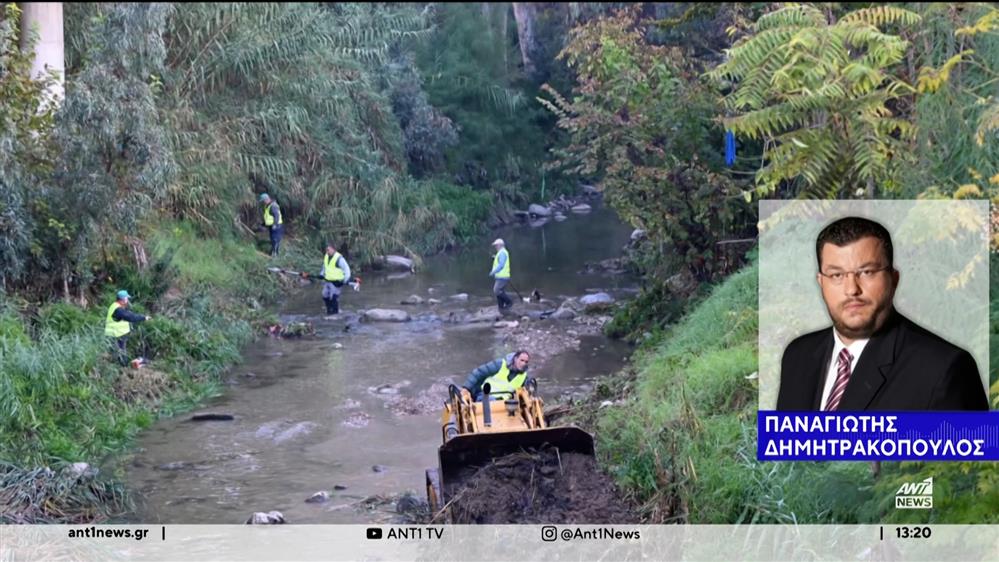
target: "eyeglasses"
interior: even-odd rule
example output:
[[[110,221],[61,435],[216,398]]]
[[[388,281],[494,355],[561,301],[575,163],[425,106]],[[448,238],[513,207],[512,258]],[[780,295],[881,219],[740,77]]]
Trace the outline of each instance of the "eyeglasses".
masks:
[[[874,281],[880,272],[891,269],[890,265],[878,268],[866,268],[853,271],[837,272],[826,274],[820,271],[819,274],[828,279],[832,284],[837,286],[842,285],[847,278],[851,274],[855,276],[859,284],[868,284]]]

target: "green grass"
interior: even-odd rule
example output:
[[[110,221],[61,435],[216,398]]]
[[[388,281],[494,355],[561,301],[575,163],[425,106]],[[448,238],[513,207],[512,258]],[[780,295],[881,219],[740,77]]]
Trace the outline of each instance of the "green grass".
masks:
[[[101,296],[87,309],[69,303],[50,303],[37,307],[0,295],[0,434],[0,462],[4,462],[4,485],[17,486],[29,481],[40,467],[55,467],[51,490],[63,490],[66,497],[43,504],[64,506],[54,511],[42,509],[34,499],[24,505],[4,503],[5,521],[86,521],[107,518],[126,506],[115,482],[60,484],[63,467],[76,461],[98,465],[127,446],[138,431],[150,426],[158,417],[177,414],[222,391],[218,376],[235,361],[256,330],[274,319],[262,306],[281,292],[281,278],[265,269],[271,265],[302,267],[304,260],[296,247],[278,260],[270,260],[244,241],[201,238],[186,224],[154,225],[146,236],[150,266],[142,273],[122,264],[113,270],[112,283],[104,287]],[[152,312],[154,320],[137,325],[130,336],[129,355],[152,358],[151,368],[138,371],[120,368],[103,333],[106,310],[118,288],[127,288],[133,295],[132,307],[139,312]],[[4,495],[5,501],[29,497],[20,492]]]

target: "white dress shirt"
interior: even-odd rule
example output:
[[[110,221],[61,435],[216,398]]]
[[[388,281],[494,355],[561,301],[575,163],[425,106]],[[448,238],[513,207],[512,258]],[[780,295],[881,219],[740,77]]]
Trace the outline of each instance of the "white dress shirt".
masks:
[[[852,378],[861,355],[869,340],[865,339],[855,340],[848,346],[842,343],[841,337],[833,327],[834,347],[830,363],[827,369],[827,374],[819,410],[824,411],[829,398],[834,386],[838,373],[838,357],[842,349],[847,348],[852,358],[850,367],[851,377]]]

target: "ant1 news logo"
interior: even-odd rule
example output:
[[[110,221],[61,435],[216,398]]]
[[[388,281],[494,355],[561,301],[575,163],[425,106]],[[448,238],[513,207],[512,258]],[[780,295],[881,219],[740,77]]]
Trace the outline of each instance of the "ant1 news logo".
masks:
[[[896,509],[929,509],[933,507],[933,478],[931,477],[920,482],[910,483],[905,483],[897,490],[895,498],[895,505]]]

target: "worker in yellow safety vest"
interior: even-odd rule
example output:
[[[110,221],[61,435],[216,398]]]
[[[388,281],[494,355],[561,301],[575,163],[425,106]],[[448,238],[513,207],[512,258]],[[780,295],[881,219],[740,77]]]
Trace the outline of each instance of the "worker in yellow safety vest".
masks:
[[[281,238],[283,237],[283,217],[278,203],[271,198],[266,192],[260,195],[259,200],[264,204],[263,215],[263,226],[269,230],[271,245],[271,251],[270,255],[273,257],[278,255]]]
[[[119,290],[115,300],[110,306],[107,312],[105,327],[105,336],[112,338],[112,351],[122,366],[128,366],[127,343],[132,323],[140,323],[152,319],[152,317],[131,312],[128,308],[130,296],[126,290]]]
[[[482,400],[482,389],[485,383],[490,383],[490,397],[499,400],[504,400],[512,397],[515,393],[516,389],[524,386],[528,376],[527,372],[530,356],[526,350],[520,350],[504,357],[498,358],[476,368],[467,378],[464,386],[478,402]]]
[[[505,293],[505,287],[510,281],[511,273],[511,269],[509,253],[505,247],[505,243],[500,237],[493,242],[493,246],[496,251],[490,276],[495,279],[493,290],[494,295],[497,300],[499,311],[512,307],[513,303],[513,299]]]
[[[322,296],[326,306],[327,315],[335,315],[339,313],[339,297],[341,293],[341,288],[352,281],[350,268],[345,258],[338,252],[333,243],[328,243],[323,259],[323,268],[317,277],[323,280],[323,289]],[[302,274],[307,278],[312,274]]]

